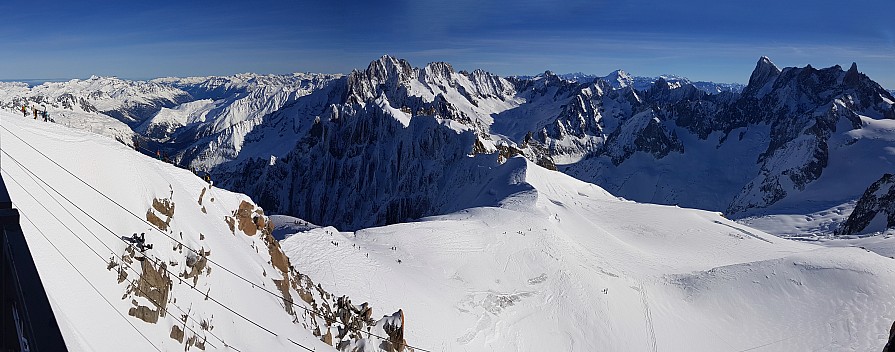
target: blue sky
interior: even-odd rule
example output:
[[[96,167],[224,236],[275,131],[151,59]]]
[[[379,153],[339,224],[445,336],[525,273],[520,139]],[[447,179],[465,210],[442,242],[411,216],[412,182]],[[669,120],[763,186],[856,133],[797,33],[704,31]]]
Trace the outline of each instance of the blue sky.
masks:
[[[363,67],[384,53],[408,59],[416,67],[432,61],[447,61],[459,69],[481,68],[501,75],[541,73],[545,70],[604,74],[619,68],[637,75],[679,74],[693,79],[745,83],[759,56],[767,55],[779,66],[846,66],[856,60],[860,70],[890,89],[895,88],[895,1],[757,0],[743,1],[693,0],[665,1],[504,0],[386,1],[323,0],[318,2],[257,0],[177,1],[105,1],[3,0],[0,4],[0,79],[88,77],[92,74],[136,78],[195,75],[230,74],[241,72],[282,73],[301,71],[335,73]]]

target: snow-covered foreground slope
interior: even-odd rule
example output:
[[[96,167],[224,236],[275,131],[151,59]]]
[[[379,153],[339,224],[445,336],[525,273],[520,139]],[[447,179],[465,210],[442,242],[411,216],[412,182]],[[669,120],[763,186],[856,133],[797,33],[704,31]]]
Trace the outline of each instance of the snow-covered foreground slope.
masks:
[[[895,313],[895,260],[856,248],[830,248],[778,238],[723,218],[717,213],[667,206],[643,204],[618,199],[598,187],[539,167],[517,156],[503,166],[516,170],[490,182],[488,193],[501,194],[510,189],[520,190],[493,207],[473,208],[417,221],[350,232],[338,232],[329,226],[298,233],[280,242],[292,260],[327,287],[363,299],[374,299],[387,310],[402,307],[408,317],[407,332],[422,347],[440,351],[764,351],[870,351],[882,349]]]
[[[21,224],[51,305],[71,351],[123,351],[230,350],[253,351],[301,350],[302,346],[319,351],[333,348],[320,340],[348,349],[373,350],[384,342],[376,337],[363,339],[350,329],[343,336],[337,327],[349,324],[384,337],[388,335],[384,324],[396,322],[395,318],[376,321],[384,311],[371,312],[315,287],[310,278],[291,265],[272,236],[273,226],[247,196],[211,187],[195,175],[138,153],[106,137],[0,112],[2,144],[2,174],[14,204],[22,214]],[[141,255],[118,237],[144,232],[146,241],[154,246]]]

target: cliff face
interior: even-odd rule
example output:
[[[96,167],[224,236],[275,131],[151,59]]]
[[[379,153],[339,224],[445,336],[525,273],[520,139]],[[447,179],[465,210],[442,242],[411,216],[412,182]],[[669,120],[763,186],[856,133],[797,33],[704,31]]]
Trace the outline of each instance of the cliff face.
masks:
[[[890,352],[895,351],[895,323],[894,321],[890,330],[888,343],[884,346],[883,351],[884,352]]]
[[[214,171],[223,186],[243,190],[256,196],[266,208],[276,212],[298,214],[311,222],[337,225],[346,229],[393,223],[458,209],[462,204],[487,204],[491,198],[472,195],[459,200],[457,196],[476,191],[493,177],[492,173],[509,155],[498,161],[497,148],[486,136],[487,123],[476,110],[489,102],[502,99],[513,88],[507,81],[483,72],[457,73],[446,63],[433,63],[422,69],[411,68],[407,62],[386,56],[371,63],[367,70],[353,72],[344,81],[344,95],[311,121],[302,115],[303,108],[296,103],[271,117],[280,121],[296,121],[298,135],[293,148],[279,158],[240,160],[222,164]],[[446,96],[461,99],[460,105],[451,102]],[[273,138],[268,131],[258,139]]]
[[[881,231],[895,227],[895,175],[891,174],[885,174],[878,180],[869,186],[861,197],[857,202],[853,211],[846,221],[840,225],[836,232],[837,236],[845,236],[868,232]]]

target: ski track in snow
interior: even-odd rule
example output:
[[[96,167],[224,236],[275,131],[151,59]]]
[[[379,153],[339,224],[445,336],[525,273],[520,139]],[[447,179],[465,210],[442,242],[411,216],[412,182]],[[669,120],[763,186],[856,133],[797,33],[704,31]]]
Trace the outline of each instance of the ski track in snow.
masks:
[[[646,291],[641,283],[640,283],[637,290],[638,291],[643,305],[644,319],[648,333],[647,338],[649,345],[650,350],[654,352],[658,350],[657,340],[656,340],[654,323],[648,300]]]
[[[362,298],[382,300],[386,309],[402,307],[408,317],[408,334],[421,345],[442,346],[447,350],[578,350],[658,351],[663,350],[713,351],[722,350],[830,350],[828,345],[847,350],[877,349],[892,321],[894,299],[881,293],[894,288],[895,261],[868,252],[844,248],[831,248],[781,239],[732,222],[715,213],[622,201],[595,187],[528,165],[523,180],[535,188],[532,194],[518,194],[502,208],[475,208],[407,223],[327,235],[321,228],[299,233],[281,242],[288,254],[309,273],[327,271],[325,286],[336,286]],[[850,331],[862,331],[862,337],[850,338]],[[785,336],[787,331],[799,331],[796,337]],[[338,237],[339,247],[327,242]],[[869,294],[854,296],[854,289]]]

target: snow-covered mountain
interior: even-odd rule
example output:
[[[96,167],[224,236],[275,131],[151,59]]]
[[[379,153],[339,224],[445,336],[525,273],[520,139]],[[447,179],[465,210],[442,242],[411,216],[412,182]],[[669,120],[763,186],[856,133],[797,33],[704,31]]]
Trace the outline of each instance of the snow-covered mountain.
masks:
[[[588,83],[600,79],[609,82],[612,87],[616,88],[631,87],[639,91],[645,91],[650,89],[656,81],[661,79],[669,82],[682,84],[690,84],[703,91],[709,94],[715,94],[723,92],[727,92],[740,93],[746,86],[740,83],[719,83],[708,81],[692,81],[687,78],[681,76],[670,74],[661,75],[656,77],[634,76],[627,72],[622,70],[616,70],[605,76],[601,76],[590,74],[578,73],[559,74],[558,76],[564,79],[582,83]],[[521,76],[519,77],[530,79],[535,76]]]
[[[189,94],[172,86],[150,82],[124,80],[113,77],[100,77],[94,76],[85,80],[74,79],[66,82],[49,82],[31,87],[23,83],[0,83],[0,108],[19,111],[23,105],[27,107],[29,116],[33,110],[47,111],[54,122],[108,136],[129,144],[139,136],[132,130],[143,121],[152,117],[165,108],[171,108],[193,100]]]
[[[161,112],[138,128],[147,136],[160,141],[170,140],[191,142],[206,136],[216,135],[228,130],[250,131],[260,122],[264,116],[280,109],[311,93],[324,89],[334,80],[340,79],[341,75],[306,74],[298,73],[287,75],[260,75],[247,73],[226,77],[163,78],[152,80],[153,83],[170,85],[187,92],[197,100],[192,106],[183,108],[178,111],[173,110]],[[235,140],[244,139],[244,135],[230,136]],[[185,136],[173,135],[174,131]],[[236,153],[240,152],[237,145]]]
[[[313,350],[402,350],[402,345],[429,351],[676,350],[701,351],[767,349],[782,350],[876,350],[885,345],[894,307],[895,261],[870,251],[785,240],[731,221],[714,212],[638,203],[618,198],[601,188],[542,167],[519,155],[498,160],[509,148],[497,145],[498,154],[474,154],[450,165],[460,174],[477,167],[479,176],[462,180],[468,192],[441,195],[470,205],[456,211],[411,222],[347,232],[280,217],[278,227],[247,196],[211,187],[189,172],[151,158],[104,137],[2,112],[3,174],[16,207],[23,213],[23,229],[69,348],[74,351],[159,350],[300,350],[296,343]],[[425,153],[455,132],[476,144],[476,131],[456,128],[456,120],[386,115],[370,123],[407,122],[406,128],[434,136],[429,139],[403,135]],[[140,255],[117,237],[143,231],[153,248]],[[338,141],[324,137],[341,119],[377,116],[345,111],[320,127],[318,144]],[[379,109],[390,105],[388,84],[375,90],[350,90],[352,96],[379,95]],[[358,85],[381,80],[375,69],[357,73]],[[279,243],[272,238],[274,227],[296,231]],[[355,145],[329,147],[348,156]],[[352,128],[366,128],[362,122],[343,121]],[[426,164],[413,172],[437,168]]]
[[[248,196],[213,187],[187,171],[151,158],[104,137],[0,111],[2,144],[2,175],[14,205],[22,214],[21,225],[69,351],[290,350],[305,348],[373,351],[403,343],[403,316],[400,310],[350,299],[338,291],[319,287],[301,266],[295,267],[272,235],[273,224]],[[125,240],[140,232],[152,248],[142,252]]]
[[[707,95],[691,86],[680,86],[658,81],[652,90],[637,96],[642,103],[633,116],[623,117],[619,128],[607,132],[610,139],[605,149],[592,152],[587,159],[561,168],[572,175],[602,185],[612,192],[636,200],[722,210],[739,216],[797,208],[797,212],[819,210],[857,198],[865,186],[891,168],[894,160],[886,150],[892,146],[893,139],[888,137],[895,117],[895,99],[877,84],[858,71],[855,64],[846,72],[837,66],[819,70],[812,67],[779,69],[766,58],[761,58],[742,95],[725,94]],[[585,115],[586,119],[608,120],[604,115]]]
[[[473,204],[491,204],[493,199],[476,194],[474,185],[513,155],[522,155],[538,164],[602,186],[613,193],[634,200],[715,210],[737,217],[782,213],[811,214],[855,201],[867,185],[892,168],[892,130],[895,113],[892,95],[859,71],[855,64],[850,68],[778,68],[767,58],[760,59],[743,92],[709,92],[692,81],[670,75],[642,81],[620,70],[595,80],[583,75],[559,76],[550,72],[532,77],[499,77],[483,71],[455,71],[449,64],[436,62],[422,67],[385,55],[363,70],[344,75],[238,75],[226,77],[168,78],[130,84],[160,86],[193,99],[182,104],[162,107],[152,116],[122,132],[105,128],[98,132],[170,153],[178,164],[210,172],[220,185],[252,195],[268,211],[297,216],[315,223],[354,229],[449,212]],[[4,96],[34,96],[27,86],[8,84]]]

